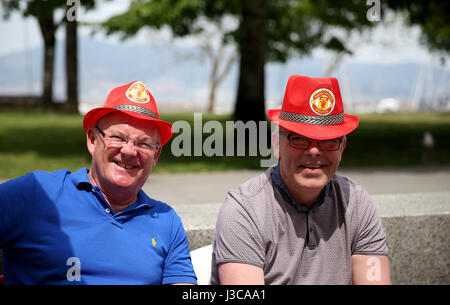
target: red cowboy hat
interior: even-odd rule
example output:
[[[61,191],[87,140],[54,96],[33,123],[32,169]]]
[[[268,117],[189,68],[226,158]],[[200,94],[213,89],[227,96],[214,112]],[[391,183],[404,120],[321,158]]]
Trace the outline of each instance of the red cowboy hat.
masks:
[[[94,126],[101,117],[114,112],[121,112],[134,118],[153,122],[159,125],[161,141],[161,145],[165,145],[168,142],[172,135],[172,125],[169,123],[161,120],[158,113],[156,103],[153,97],[145,86],[143,82],[137,81],[115,88],[109,93],[103,106],[90,110],[85,116],[83,122],[84,130],[87,132],[90,127]]]
[[[297,75],[290,76],[287,84],[283,102],[281,109],[272,109],[268,110],[268,116],[270,120],[282,127],[294,132],[313,139],[323,140],[337,138],[345,135],[353,131],[358,126],[359,120],[356,116],[344,113],[343,105],[338,82],[336,78],[313,78]]]

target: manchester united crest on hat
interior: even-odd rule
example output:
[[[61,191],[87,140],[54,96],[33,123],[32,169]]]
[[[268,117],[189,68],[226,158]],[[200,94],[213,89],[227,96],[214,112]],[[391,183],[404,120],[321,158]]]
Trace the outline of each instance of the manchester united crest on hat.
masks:
[[[86,132],[96,124],[99,119],[111,113],[120,111],[121,112],[133,119],[149,121],[158,125],[161,138],[161,144],[164,145],[168,142],[172,135],[172,124],[171,124],[160,119],[157,108],[156,103],[154,98],[143,82],[139,81],[134,81],[132,82],[112,89],[110,93],[109,93],[103,106],[92,109],[86,114],[83,120],[83,126]]]
[[[359,121],[358,117],[353,115],[344,113],[344,107],[337,78],[332,77],[328,78],[311,78],[306,76],[296,75],[291,75],[288,80],[282,106],[281,109],[268,109],[268,115],[270,120],[280,126],[295,133],[314,139],[322,140],[338,138],[351,132],[358,126]]]
[[[142,103],[147,103],[150,101],[150,97],[144,83],[140,82],[141,81],[137,81],[133,83],[132,83],[125,93],[127,98],[132,101],[134,102],[144,104]]]
[[[313,112],[319,115],[328,115],[333,111],[335,104],[335,99],[334,94],[330,90],[323,88],[322,88],[313,92],[310,97],[310,106]]]

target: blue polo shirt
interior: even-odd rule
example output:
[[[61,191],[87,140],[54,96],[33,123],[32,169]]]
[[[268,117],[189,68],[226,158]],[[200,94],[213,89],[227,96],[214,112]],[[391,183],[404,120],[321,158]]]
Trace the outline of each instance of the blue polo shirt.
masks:
[[[4,183],[0,185],[0,246],[3,250],[3,261],[5,284],[151,284],[196,283],[196,276],[191,263],[187,237],[180,218],[173,209],[164,203],[151,199],[141,189],[136,203],[119,212],[114,213],[97,186],[92,186],[87,175],[89,169],[83,168],[76,172],[65,170],[50,172],[36,171]]]

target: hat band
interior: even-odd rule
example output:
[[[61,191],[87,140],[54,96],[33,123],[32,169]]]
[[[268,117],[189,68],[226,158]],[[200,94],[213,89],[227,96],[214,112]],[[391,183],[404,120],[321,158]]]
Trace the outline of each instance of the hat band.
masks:
[[[151,118],[159,120],[159,118],[155,113],[150,110],[146,108],[132,105],[118,105],[112,107],[119,110],[129,111],[141,114],[143,114]]]
[[[283,120],[301,123],[317,125],[332,125],[339,124],[344,122],[344,113],[336,115],[324,116],[312,116],[282,111],[281,110],[279,118]]]

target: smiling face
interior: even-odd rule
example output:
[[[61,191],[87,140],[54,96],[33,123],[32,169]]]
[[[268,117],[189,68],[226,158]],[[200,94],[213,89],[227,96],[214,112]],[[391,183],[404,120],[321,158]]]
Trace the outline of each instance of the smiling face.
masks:
[[[289,140],[284,136],[279,136],[280,173],[283,180],[289,190],[298,203],[309,206],[317,199],[321,191],[328,182],[332,179],[338,168],[344,150],[346,145],[346,139],[345,136],[338,150],[334,151],[324,151],[319,148],[316,141],[312,141],[309,147],[305,150],[294,148],[289,145]],[[288,134],[292,134],[292,132],[282,128],[279,129]]]
[[[99,129],[93,128],[89,129],[87,136],[87,141],[88,149],[92,157],[92,164],[89,176],[94,185],[98,185],[106,198],[123,201],[127,198],[132,201],[136,199],[137,194],[156,165],[158,159],[161,152],[161,148],[157,151],[146,149],[137,149],[135,145],[148,144],[160,145],[159,127],[154,123],[150,123],[147,121],[132,119],[119,111],[101,118],[96,125]],[[112,139],[117,136],[123,139],[130,139],[127,143],[120,146],[112,144]]]

